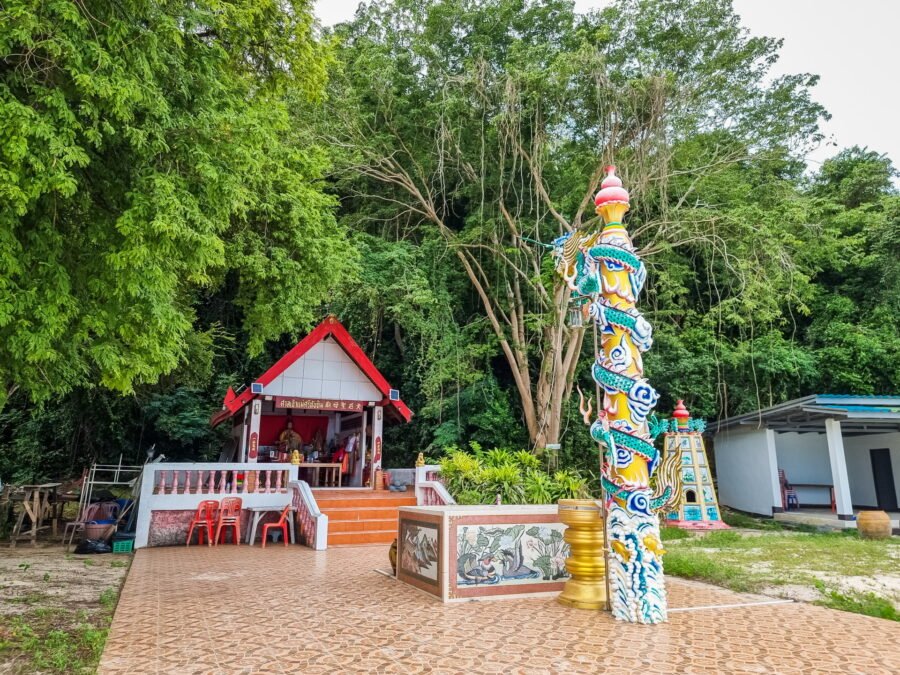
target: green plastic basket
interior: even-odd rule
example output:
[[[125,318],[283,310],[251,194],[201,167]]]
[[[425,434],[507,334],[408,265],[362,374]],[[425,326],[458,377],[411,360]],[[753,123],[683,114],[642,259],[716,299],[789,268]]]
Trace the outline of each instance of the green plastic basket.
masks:
[[[132,553],[134,540],[132,539],[113,541],[112,546],[112,553]]]

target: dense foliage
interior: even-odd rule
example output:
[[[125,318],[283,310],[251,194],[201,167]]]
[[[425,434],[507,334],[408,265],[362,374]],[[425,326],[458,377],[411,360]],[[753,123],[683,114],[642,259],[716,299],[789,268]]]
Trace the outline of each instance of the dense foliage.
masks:
[[[416,413],[412,425],[388,427],[385,445],[388,466],[410,466],[417,453],[453,445],[534,449],[558,439],[560,467],[595,471],[596,458],[571,396],[574,384],[593,392],[588,373],[592,336],[565,326],[565,302],[544,244],[572,227],[595,225],[587,197],[596,190],[600,167],[614,160],[633,197],[628,223],[650,269],[641,309],[655,327],[655,343],[644,364],[666,410],[680,397],[698,417],[730,415],[809,393],[885,394],[900,391],[900,200],[890,159],[868,149],[847,148],[807,175],[802,155],[821,140],[817,124],[828,114],[813,101],[814,75],[769,77],[780,42],[747,34],[727,0],[620,0],[602,11],[580,16],[566,0],[406,0],[370,2],[325,40],[315,37],[306,2],[90,2],[5,2],[0,17],[0,187],[0,371],[9,400],[0,412],[0,478],[49,478],[98,457],[140,460],[151,444],[170,457],[216,457],[221,440],[206,424],[228,386],[247,382],[276,360],[316,318],[335,311]]]
[[[98,384],[125,394],[205,355],[215,338],[214,324],[204,325],[195,308],[205,295],[232,278],[234,311],[241,312],[250,350],[258,352],[264,342],[309,324],[315,309],[342,274],[347,247],[333,217],[332,203],[318,181],[328,164],[323,151],[313,146],[293,110],[321,96],[328,60],[314,39],[308,1],[245,0],[155,3],[147,0],[83,3],[66,0],[11,0],[0,11],[0,321],[0,403],[17,390],[32,401],[43,401],[79,386]]]

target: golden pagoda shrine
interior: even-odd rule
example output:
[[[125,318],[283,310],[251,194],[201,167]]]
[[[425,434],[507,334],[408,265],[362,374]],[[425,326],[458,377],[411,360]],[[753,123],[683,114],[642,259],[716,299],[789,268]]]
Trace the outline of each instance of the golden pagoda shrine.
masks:
[[[723,522],[703,438],[705,427],[704,419],[692,419],[682,400],[678,400],[670,425],[670,429],[664,436],[665,451],[667,456],[671,453],[680,454],[682,498],[678,509],[667,514],[665,524],[686,529],[699,530],[731,529]]]

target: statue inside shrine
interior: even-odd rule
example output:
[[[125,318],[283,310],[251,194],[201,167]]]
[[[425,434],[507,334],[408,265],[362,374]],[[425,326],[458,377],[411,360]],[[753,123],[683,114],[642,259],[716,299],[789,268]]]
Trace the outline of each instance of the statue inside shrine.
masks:
[[[299,452],[302,448],[302,438],[300,434],[293,429],[292,419],[288,418],[286,427],[279,436],[278,446],[281,453],[292,456],[295,451]]]

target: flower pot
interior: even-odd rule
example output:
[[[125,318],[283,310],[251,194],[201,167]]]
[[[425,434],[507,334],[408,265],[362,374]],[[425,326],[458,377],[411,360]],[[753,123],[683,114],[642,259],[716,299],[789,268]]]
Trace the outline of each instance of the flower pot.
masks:
[[[391,473],[386,471],[383,474],[383,482],[384,488],[389,490],[391,486]]]
[[[877,539],[890,538],[892,531],[891,522],[888,514],[884,511],[861,511],[857,517],[857,526],[860,538]]]

